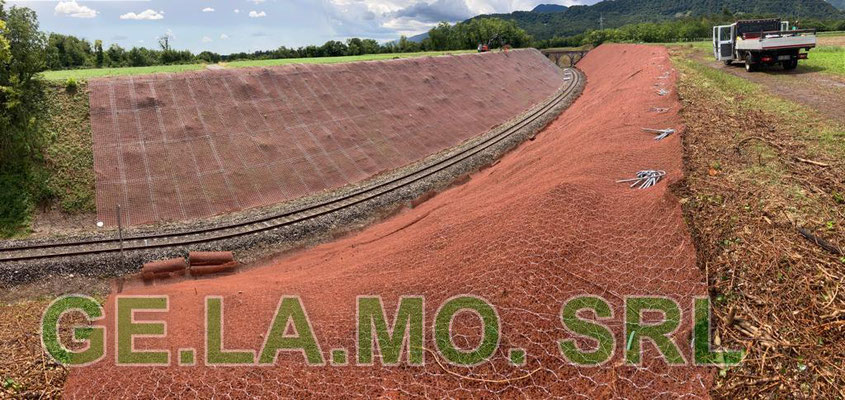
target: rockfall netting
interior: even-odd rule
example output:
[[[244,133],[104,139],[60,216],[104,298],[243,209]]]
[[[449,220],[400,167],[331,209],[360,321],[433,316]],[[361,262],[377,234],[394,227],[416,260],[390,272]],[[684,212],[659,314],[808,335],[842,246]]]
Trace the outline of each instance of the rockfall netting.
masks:
[[[713,370],[695,366],[669,367],[652,343],[643,340],[644,356],[641,366],[626,365],[623,354],[630,340],[623,334],[624,299],[628,296],[664,296],[676,301],[684,312],[679,330],[672,335],[689,363],[693,298],[707,295],[703,276],[696,266],[695,252],[677,201],[668,186],[682,177],[681,129],[672,68],[665,49],[656,46],[604,45],[593,51],[579,64],[589,81],[583,96],[545,131],[469,181],[391,219],[352,236],[289,256],[234,276],[127,290],[124,295],[170,295],[169,313],[138,313],[138,320],[167,320],[167,338],[136,338],[139,348],[171,350],[175,361],[178,348],[196,348],[198,367],[115,367],[113,340],[104,361],[72,371],[66,387],[67,398],[312,398],[678,398],[707,398]],[[308,367],[301,352],[280,353],[277,364],[267,367],[209,367],[204,364],[204,297],[223,296],[225,329],[224,340],[227,349],[260,349],[281,296],[300,295],[327,361],[333,348],[347,348],[351,365]],[[425,365],[388,367],[376,360],[373,366],[355,365],[356,296],[381,295],[391,324],[401,295],[425,296]],[[446,363],[436,351],[431,327],[439,305],[460,293],[484,297],[496,307],[501,321],[500,346],[489,362],[473,367],[458,367]],[[616,356],[598,367],[576,367],[565,360],[558,346],[559,340],[575,338],[584,349],[595,349],[596,343],[573,334],[561,324],[561,308],[568,299],[581,295],[601,296],[610,303],[614,316],[604,321],[614,334]],[[461,313],[452,323],[454,342],[460,348],[473,348],[480,339],[480,323],[472,313]],[[667,176],[655,186],[642,191],[614,181],[633,176],[640,170],[664,170]],[[675,128],[678,133],[658,142],[644,128]],[[508,360],[509,349],[524,349],[525,365],[513,366]],[[113,339],[114,300],[110,298],[104,323]],[[666,96],[657,95],[659,87],[671,92]],[[669,110],[663,113],[652,112],[655,107]],[[596,319],[590,312],[581,317]]]
[[[379,173],[400,167],[456,145],[514,117],[551,96],[563,83],[563,73],[535,50],[328,65],[306,64],[289,66],[99,79],[90,83],[91,122],[93,131],[98,219],[115,226],[117,204],[122,207],[123,224],[130,225],[192,219],[276,203],[363,180]]]

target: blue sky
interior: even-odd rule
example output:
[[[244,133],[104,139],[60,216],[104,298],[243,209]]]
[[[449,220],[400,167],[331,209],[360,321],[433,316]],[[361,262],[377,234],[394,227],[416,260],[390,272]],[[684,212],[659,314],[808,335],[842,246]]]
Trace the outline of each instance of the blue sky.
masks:
[[[91,40],[102,39],[107,46],[114,42],[125,47],[139,46],[156,47],[157,38],[169,33],[173,47],[197,52],[207,50],[223,53],[272,49],[282,46],[297,47],[310,44],[321,44],[328,40],[344,40],[350,37],[372,38],[381,41],[394,40],[402,34],[412,35],[426,31],[440,20],[455,22],[479,14],[528,10],[541,3],[572,4],[591,4],[599,0],[228,0],[19,0],[7,0],[7,6],[22,5],[36,10],[43,31],[71,34]]]

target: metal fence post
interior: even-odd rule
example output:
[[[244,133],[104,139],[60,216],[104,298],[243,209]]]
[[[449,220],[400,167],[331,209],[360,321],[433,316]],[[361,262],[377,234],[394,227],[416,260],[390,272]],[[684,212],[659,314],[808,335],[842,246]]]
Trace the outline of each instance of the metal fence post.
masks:
[[[118,229],[120,245],[120,250],[122,266],[125,268],[124,241],[123,243],[122,226],[121,205],[117,203],[117,210],[116,208],[117,217]]]

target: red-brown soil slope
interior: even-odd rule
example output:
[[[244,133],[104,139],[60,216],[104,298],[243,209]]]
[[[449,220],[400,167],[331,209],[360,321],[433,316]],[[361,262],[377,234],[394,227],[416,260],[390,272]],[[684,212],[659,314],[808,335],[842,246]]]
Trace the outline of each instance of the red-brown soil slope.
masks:
[[[110,225],[116,224],[115,209],[119,203],[124,210],[123,223],[130,225],[200,218],[253,207],[268,205],[357,182],[385,171],[401,167],[458,144],[508,120],[550,97],[563,83],[563,74],[534,49],[508,52],[330,65],[307,64],[272,68],[213,71],[95,80],[90,83],[91,119],[94,141],[98,219]]]
[[[462,186],[448,190],[416,208],[355,235],[278,260],[234,276],[127,290],[123,294],[170,295],[170,313],[141,313],[138,318],[168,321],[168,339],[146,338],[135,342],[146,349],[165,349],[196,348],[203,366],[203,297],[210,295],[224,296],[227,349],[260,349],[279,299],[284,295],[300,295],[327,360],[331,349],[346,348],[354,362],[356,295],[381,295],[391,322],[400,295],[425,295],[426,347],[434,350],[431,327],[436,310],[446,299],[463,293],[484,297],[496,306],[502,323],[501,345],[492,362],[468,369],[439,364],[437,355],[426,352],[425,367],[383,367],[377,360],[375,366],[307,367],[301,353],[281,353],[277,366],[227,368],[195,367],[141,368],[114,367],[113,344],[104,362],[73,371],[65,391],[68,398],[177,397],[392,398],[430,397],[477,398],[706,398],[712,381],[710,369],[693,367],[668,367],[648,342],[643,365],[636,367],[624,365],[623,298],[630,295],[666,296],[677,301],[686,313],[675,337],[690,362],[691,300],[707,292],[677,200],[667,186],[682,177],[681,143],[678,134],[658,143],[641,127],[679,127],[678,100],[674,92],[675,77],[666,50],[657,46],[605,45],[593,51],[579,64],[590,80],[582,97],[544,132]],[[603,296],[611,303],[615,317],[608,324],[615,334],[617,354],[611,361],[595,369],[568,365],[558,349],[558,340],[574,337],[561,326],[560,310],[566,299],[583,294]],[[669,179],[648,190],[635,190],[613,181],[650,168],[667,170]],[[479,322],[466,313],[453,321],[456,344],[466,348],[477,344]],[[526,365],[513,367],[506,360],[510,348],[526,349]],[[649,112],[652,107],[671,108],[667,114]],[[673,92],[663,98],[656,93],[661,86]],[[106,324],[113,327],[111,299]],[[595,345],[585,339],[578,342],[587,348]]]

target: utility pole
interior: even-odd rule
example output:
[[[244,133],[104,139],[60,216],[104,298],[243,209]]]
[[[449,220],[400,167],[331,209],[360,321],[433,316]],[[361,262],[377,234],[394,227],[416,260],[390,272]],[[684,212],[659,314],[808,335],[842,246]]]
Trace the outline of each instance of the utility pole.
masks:
[[[603,17],[603,13],[600,13],[600,30],[604,30]]]

